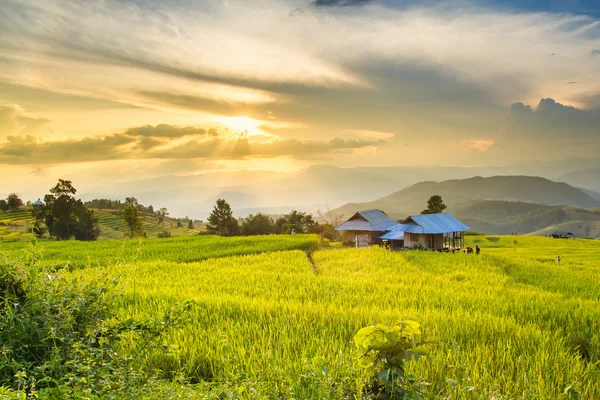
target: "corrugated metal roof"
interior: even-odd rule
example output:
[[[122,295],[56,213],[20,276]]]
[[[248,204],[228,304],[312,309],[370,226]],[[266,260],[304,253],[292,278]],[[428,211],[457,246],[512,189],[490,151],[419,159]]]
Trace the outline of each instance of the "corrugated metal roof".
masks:
[[[348,220],[335,229],[345,231],[349,230],[376,231],[385,231],[393,226],[398,224],[398,222],[390,218],[384,213],[382,211],[376,209],[366,210],[357,212]]]
[[[360,219],[356,220],[350,220],[343,223],[335,229],[337,230],[346,231],[372,231],[372,225],[367,221]]]
[[[428,234],[435,234],[464,231],[470,229],[470,227],[462,223],[448,213],[413,215],[404,220],[402,224],[406,226],[402,229],[406,232]]]
[[[380,239],[393,240],[403,240],[404,238],[404,229],[403,231],[404,225],[402,224],[397,224],[391,228],[386,232],[380,236]]]

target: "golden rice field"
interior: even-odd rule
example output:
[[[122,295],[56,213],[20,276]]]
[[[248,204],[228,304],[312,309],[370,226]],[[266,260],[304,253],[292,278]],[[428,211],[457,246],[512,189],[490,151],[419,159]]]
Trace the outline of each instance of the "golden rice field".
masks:
[[[391,252],[378,248],[360,249],[316,248],[317,237],[297,235],[230,239],[207,237],[188,239],[148,240],[143,243],[105,242],[87,246],[76,243],[42,244],[53,263],[66,258],[77,259],[75,249],[103,261],[108,260],[109,243],[114,251],[133,245],[139,247],[137,259],[132,252],[110,264],[111,273],[119,277],[119,315],[136,319],[159,314],[176,303],[192,299],[197,303],[187,324],[170,330],[163,339],[164,347],[145,354],[138,362],[140,368],[161,369],[165,378],[190,384],[165,384],[162,396],[185,398],[312,399],[358,399],[370,373],[356,362],[358,354],[352,342],[353,335],[363,326],[378,323],[391,325],[405,318],[419,321],[427,339],[434,341],[429,356],[408,364],[408,371],[428,383],[423,399],[569,399],[566,388],[572,385],[583,399],[600,399],[600,241],[504,236],[497,237],[471,236],[468,244],[482,247],[482,255],[448,254],[421,251]],[[99,263],[90,262],[90,267],[72,272],[86,276]],[[560,265],[555,261],[558,254],[563,258]]]

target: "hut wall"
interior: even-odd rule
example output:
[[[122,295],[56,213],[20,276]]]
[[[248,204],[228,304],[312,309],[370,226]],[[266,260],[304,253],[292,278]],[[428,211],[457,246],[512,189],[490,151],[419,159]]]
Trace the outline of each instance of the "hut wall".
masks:
[[[416,245],[419,245],[427,249],[433,248],[434,249],[439,249],[443,248],[444,244],[443,234],[424,234],[406,233],[404,240],[404,246],[408,248],[412,248]]]

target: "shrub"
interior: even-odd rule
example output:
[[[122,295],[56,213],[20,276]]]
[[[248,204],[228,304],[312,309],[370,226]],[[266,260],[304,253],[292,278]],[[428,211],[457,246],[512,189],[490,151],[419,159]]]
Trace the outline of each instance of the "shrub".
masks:
[[[0,341],[0,394],[5,398],[87,398],[91,397],[116,398],[127,391],[140,390],[151,375],[134,368],[135,355],[145,352],[164,331],[180,321],[191,305],[187,303],[182,310],[169,310],[160,320],[135,322],[131,320],[122,321],[114,316],[116,294],[111,289],[118,283],[101,274],[95,279],[86,279],[75,277],[64,270],[52,272],[39,266],[39,252],[34,241],[28,250],[26,259],[11,260],[6,257],[0,261]],[[117,344],[123,340],[130,340],[134,343],[141,343],[130,357],[121,356],[116,350]]]
[[[172,237],[172,236],[171,232],[166,229],[164,229],[156,235],[158,236],[156,237],[161,238],[168,238]]]
[[[414,321],[402,321],[392,327],[388,327],[380,324],[363,328],[354,336],[354,343],[361,352],[361,357],[372,355],[373,367],[374,371],[371,380],[365,389],[366,398],[387,399],[395,398],[404,399],[421,399],[420,395],[423,385],[415,376],[405,372],[405,360],[417,359],[429,352],[421,346],[423,344],[418,340],[421,334],[419,324]]]

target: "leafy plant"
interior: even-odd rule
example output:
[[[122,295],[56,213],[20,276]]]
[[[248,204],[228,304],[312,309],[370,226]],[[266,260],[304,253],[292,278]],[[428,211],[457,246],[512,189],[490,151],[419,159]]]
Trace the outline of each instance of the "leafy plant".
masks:
[[[423,384],[413,374],[406,374],[405,365],[407,360],[417,359],[428,354],[428,350],[422,347],[423,343],[419,341],[421,333],[419,324],[415,321],[407,320],[390,327],[379,324],[363,328],[354,336],[354,343],[361,352],[361,357],[372,355],[374,372],[370,384],[365,388],[365,393],[369,398],[384,399],[421,399],[420,394]]]
[[[101,274],[95,279],[78,278],[64,271],[54,272],[39,266],[40,253],[34,241],[25,259],[12,260],[7,257],[0,261],[0,366],[0,394],[5,398],[88,398],[92,397],[117,398],[116,394],[132,388],[141,388],[156,372],[147,373],[135,367],[136,359],[152,348],[157,346],[157,339],[167,330],[181,322],[192,306],[190,302],[167,309],[163,316],[155,319],[136,321],[129,319],[122,320],[115,315],[115,300],[117,296],[113,289],[117,282]],[[133,351],[128,354],[122,354],[117,350],[124,340],[133,345]]]

